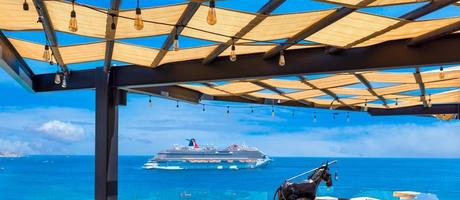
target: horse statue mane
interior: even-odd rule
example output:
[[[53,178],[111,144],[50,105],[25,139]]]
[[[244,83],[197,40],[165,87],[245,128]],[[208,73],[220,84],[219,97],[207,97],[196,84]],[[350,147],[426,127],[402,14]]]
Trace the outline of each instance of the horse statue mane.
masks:
[[[316,197],[317,190],[322,181],[325,181],[327,187],[332,187],[332,180],[331,175],[329,172],[329,164],[335,163],[337,161],[334,161],[330,163],[327,162],[319,167],[309,171],[300,174],[290,178],[285,181],[276,191],[273,199],[275,200],[277,196],[279,200],[296,200],[300,199],[305,200],[314,200]],[[310,174],[306,180],[298,183],[291,182],[296,178],[297,178],[306,174]]]

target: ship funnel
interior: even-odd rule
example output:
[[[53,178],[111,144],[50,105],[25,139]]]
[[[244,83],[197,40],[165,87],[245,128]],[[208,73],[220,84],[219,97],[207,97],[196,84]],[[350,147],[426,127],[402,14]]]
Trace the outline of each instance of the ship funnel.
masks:
[[[189,145],[188,146],[190,147],[199,148],[199,145],[197,144],[195,139],[193,138],[189,139],[186,140],[189,141]]]

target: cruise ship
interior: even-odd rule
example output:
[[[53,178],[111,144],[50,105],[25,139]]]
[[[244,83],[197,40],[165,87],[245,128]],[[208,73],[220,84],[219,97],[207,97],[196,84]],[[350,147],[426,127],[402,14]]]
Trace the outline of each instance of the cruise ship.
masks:
[[[160,152],[153,158],[144,164],[143,168],[148,169],[161,169],[170,170],[193,169],[230,169],[234,170],[241,169],[249,169],[263,167],[269,164],[270,158],[256,148],[254,147],[249,147],[245,145],[239,145],[233,144],[224,149],[220,149],[210,146],[200,147],[195,139],[188,139],[189,143],[188,146],[175,146],[172,148]]]

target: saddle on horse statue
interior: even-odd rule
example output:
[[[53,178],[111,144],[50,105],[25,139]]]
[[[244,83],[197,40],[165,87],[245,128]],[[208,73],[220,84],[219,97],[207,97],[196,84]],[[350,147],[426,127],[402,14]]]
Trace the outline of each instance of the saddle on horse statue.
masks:
[[[337,162],[333,161],[331,162],[327,162],[319,167],[297,175],[290,178],[285,181],[276,191],[273,199],[276,199],[277,196],[279,200],[313,200],[316,198],[316,194],[318,187],[323,180],[328,188],[332,186],[332,179],[331,175],[329,171],[329,165]],[[310,174],[306,180],[299,183],[291,182],[295,179],[306,174]],[[335,174],[335,179],[337,179],[337,174]]]

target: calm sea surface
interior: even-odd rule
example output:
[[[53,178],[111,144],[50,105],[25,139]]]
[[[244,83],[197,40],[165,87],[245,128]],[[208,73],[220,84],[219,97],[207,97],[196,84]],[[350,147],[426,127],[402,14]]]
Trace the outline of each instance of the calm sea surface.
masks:
[[[246,200],[271,199],[274,191],[286,178],[315,167],[332,158],[277,158],[266,168],[250,170],[222,171],[213,170],[169,171],[144,170],[140,167],[148,160],[149,156],[120,156],[119,171],[119,199],[150,199],[154,200],[163,199],[169,200],[184,199],[210,199],[229,200],[242,199]],[[392,199],[390,191],[399,190],[412,190],[436,194],[440,200],[460,200],[460,159],[379,159],[357,158],[338,158],[339,163],[332,168],[332,172],[338,171],[340,180],[334,182],[334,188],[327,190],[324,186],[320,188],[320,193],[324,195],[341,197],[368,196],[383,199]],[[93,199],[94,156],[31,156],[23,158],[0,158],[0,200],[59,199],[74,200]]]

